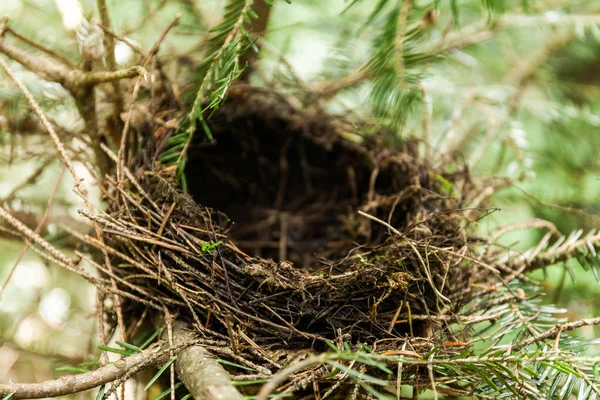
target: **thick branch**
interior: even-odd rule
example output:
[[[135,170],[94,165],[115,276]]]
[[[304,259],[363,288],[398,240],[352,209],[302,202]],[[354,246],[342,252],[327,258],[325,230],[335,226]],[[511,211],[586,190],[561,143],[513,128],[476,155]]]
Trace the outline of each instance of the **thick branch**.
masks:
[[[229,375],[207,350],[200,346],[196,345],[185,348],[178,353],[175,367],[178,377],[196,400],[243,400],[243,397],[232,384]],[[175,336],[184,336],[192,334],[183,331],[181,325],[175,326]]]
[[[123,79],[127,79],[139,76],[146,78],[148,74],[146,70],[138,65],[124,70],[82,73],[77,79],[72,79],[70,83],[76,87],[96,85],[97,84],[116,81]]]
[[[21,49],[6,42],[6,38],[0,37],[0,51],[19,63],[28,70],[36,74],[47,81],[56,82],[66,87],[68,77],[71,72],[77,74],[78,70],[73,70],[63,64],[59,64],[42,57],[32,55]]]
[[[165,363],[169,358],[169,352],[191,345],[196,339],[192,334],[184,337],[174,337],[174,346],[170,348],[166,342],[162,342],[140,353],[135,354],[87,373],[64,376],[56,380],[46,381],[41,383],[19,384],[6,384],[0,385],[0,398],[13,393],[13,399],[24,399],[57,397],[89,390],[118,379],[126,375],[132,370],[138,370]]]
[[[147,73],[143,67],[135,66],[125,70],[98,72],[90,72],[86,73],[76,69],[72,69],[39,56],[34,56],[8,43],[2,38],[0,38],[0,51],[19,63],[28,70],[48,81],[59,83],[72,92],[79,88],[92,85],[140,76],[146,76]]]

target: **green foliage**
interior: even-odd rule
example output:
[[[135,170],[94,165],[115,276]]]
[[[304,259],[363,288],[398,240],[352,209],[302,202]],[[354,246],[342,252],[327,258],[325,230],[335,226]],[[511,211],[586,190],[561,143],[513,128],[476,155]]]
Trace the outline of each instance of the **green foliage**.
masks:
[[[142,350],[142,349],[132,344],[124,342],[118,340],[114,342],[124,348],[132,352],[141,352]]]
[[[130,350],[125,350],[108,346],[102,345],[98,345],[98,349],[112,353],[118,354],[126,356],[132,355],[135,352]]]
[[[207,121],[214,112],[225,100],[232,84],[242,73],[247,66],[240,64],[240,56],[254,45],[244,25],[250,23],[252,19],[259,18],[252,8],[254,0],[230,0],[225,8],[225,14],[221,23],[209,31],[213,34],[210,41],[208,55],[198,67],[197,86],[191,108],[185,122],[180,128],[177,134],[167,141],[167,150],[161,155],[161,162],[170,165],[174,164],[178,166],[177,174],[181,181],[183,188],[187,190],[187,184],[183,172],[187,159],[186,152],[199,124],[208,138],[212,140],[212,135],[208,126]]]
[[[222,242],[223,241],[218,241],[216,242],[202,242],[201,249],[202,253],[206,253],[205,254],[209,253],[214,249],[218,247]]]
[[[270,380],[266,379],[256,379],[254,380],[234,381],[232,383],[233,386],[247,386],[251,385],[267,383]]]
[[[100,400],[104,399],[104,396],[106,388],[106,384],[102,384],[104,385],[101,385],[98,392],[96,396],[96,400]]]
[[[232,366],[234,367],[249,371],[255,371],[255,369],[236,363],[226,360],[222,359],[218,359],[216,360],[219,364],[224,365]]]
[[[87,361],[89,362],[84,362],[77,365],[82,368],[89,367],[97,367],[101,365],[102,364],[98,361]]]
[[[176,390],[184,385],[180,382],[176,383],[173,388],[170,387],[153,399],[155,400],[159,400],[166,397],[167,396],[171,393],[173,389]]]
[[[383,17],[381,33],[373,40],[373,54],[367,65],[368,70],[373,82],[370,97],[374,116],[387,125],[394,128],[394,134],[403,126],[408,114],[412,107],[421,97],[418,85],[422,76],[420,66],[433,60],[433,56],[417,51],[423,31],[419,24],[411,24],[417,15],[422,15],[422,10],[405,7],[400,2]],[[382,11],[376,9],[369,18],[369,22]]]
[[[540,257],[536,257],[532,262],[538,261],[547,266],[558,263],[563,265],[575,283],[576,275],[572,267],[579,267],[587,272],[591,272],[599,284],[600,282],[600,255],[597,249],[600,245],[600,240],[595,229],[589,232],[582,238],[583,230],[580,229],[567,236],[561,236],[556,240],[552,246],[545,245],[542,249],[544,250]],[[524,253],[526,256],[536,249],[531,249]]]
[[[533,328],[523,321],[536,310],[548,317],[549,313],[542,307],[529,305],[524,309],[530,309],[522,316],[516,316],[518,312],[506,310],[505,315],[492,325],[498,329],[489,334],[484,349],[476,352],[469,350],[453,355],[437,347],[421,358],[414,358],[406,356],[386,356],[358,350],[353,351],[339,350],[324,355],[324,363],[334,367],[334,371],[346,374],[378,399],[393,399],[392,393],[400,390],[395,384],[401,375],[401,383],[415,378],[417,367],[430,368],[432,384],[442,392],[444,388],[453,389],[461,393],[490,398],[520,399],[524,398],[543,399],[558,398],[567,399],[576,394],[578,399],[594,399],[598,397],[597,378],[594,371],[600,357],[585,356],[586,348],[599,342],[579,340],[571,337],[561,337],[561,346],[565,351],[554,352],[548,346],[537,344],[530,348],[524,348],[511,352],[507,344],[497,345],[503,339],[512,336],[515,344],[519,342],[519,335]],[[377,366],[378,372],[377,377],[361,372],[362,368],[368,366]],[[342,363],[342,361],[351,361],[352,368]],[[501,327],[506,324],[510,325],[509,330]],[[549,317],[548,324],[556,321]],[[498,313],[497,309],[489,312]]]
[[[56,372],[77,373],[75,374],[84,373],[90,372],[90,370],[85,368],[67,367],[58,367],[54,369]]]
[[[159,370],[147,384],[144,388],[144,391],[148,390],[158,379],[166,370],[166,369],[170,367],[172,363],[176,361],[177,357],[175,356],[171,358],[159,369]],[[162,398],[162,394],[158,397],[158,398]]]
[[[143,341],[139,346],[139,348],[143,350],[144,349],[152,343],[158,336],[162,331],[163,330],[162,328],[154,331],[146,338],[142,337]]]

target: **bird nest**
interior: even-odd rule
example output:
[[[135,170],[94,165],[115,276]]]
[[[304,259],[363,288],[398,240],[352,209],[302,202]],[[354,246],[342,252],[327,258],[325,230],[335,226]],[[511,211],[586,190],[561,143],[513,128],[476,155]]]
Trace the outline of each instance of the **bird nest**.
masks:
[[[181,190],[173,168],[156,162],[172,132],[164,126],[155,130],[135,161],[123,172],[121,181],[111,180],[107,193],[112,226],[104,229],[114,283],[126,299],[122,306],[127,327],[155,311],[189,322],[206,340],[221,343],[212,349],[265,368],[281,365],[274,354],[293,354],[300,350],[319,351],[327,349],[327,343],[376,345],[393,350],[402,345],[399,339],[420,337],[437,341],[446,340],[446,330],[439,322],[460,308],[461,297],[470,284],[472,269],[464,267],[461,256],[469,249],[463,214],[456,213],[470,184],[465,170],[448,174],[433,168],[418,153],[418,141],[390,144],[367,125],[355,125],[344,119],[293,106],[280,97],[246,90],[242,95],[232,96],[209,120],[213,141],[198,130],[189,147],[184,171],[188,194]]]

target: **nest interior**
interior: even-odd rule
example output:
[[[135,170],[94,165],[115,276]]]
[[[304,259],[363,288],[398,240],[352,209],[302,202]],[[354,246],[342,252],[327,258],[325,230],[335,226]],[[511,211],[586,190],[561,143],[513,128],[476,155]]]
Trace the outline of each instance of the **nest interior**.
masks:
[[[220,211],[225,215],[216,222],[225,227],[230,221],[229,237],[243,250],[251,256],[290,262],[296,267],[314,270],[335,265],[338,271],[343,271],[342,261],[360,246],[374,247],[381,244],[388,236],[388,229],[380,224],[371,224],[356,213],[360,209],[369,212],[397,227],[404,228],[416,208],[412,203],[415,199],[410,196],[400,200],[396,195],[412,184],[430,186],[427,176],[407,153],[380,153],[340,138],[326,116],[315,116],[304,118],[283,107],[267,107],[263,104],[256,107],[241,107],[231,104],[211,119],[211,130],[216,140],[209,142],[205,139],[191,147],[185,172],[189,186],[189,191],[196,202]],[[392,199],[396,207],[390,207]]]
[[[345,138],[345,132],[357,133],[357,128],[343,119],[299,109],[277,98],[253,94],[242,97],[232,96],[209,121],[215,140],[209,141],[200,130],[189,149],[185,172],[190,194],[182,193],[170,168],[148,161],[137,164],[137,183],[128,189],[138,195],[125,195],[126,191],[117,190],[112,207],[114,221],[129,221],[123,230],[138,229],[139,233],[110,234],[107,239],[119,253],[115,256],[114,269],[132,295],[131,309],[142,305],[162,310],[166,307],[189,322],[206,336],[229,341],[240,351],[254,343],[267,348],[317,347],[332,339],[372,343],[381,339],[426,335],[431,336],[431,324],[422,316],[448,314],[459,302],[442,302],[469,282],[468,269],[456,267],[460,260],[442,249],[464,247],[466,240],[461,229],[461,218],[449,211],[461,206],[461,199],[449,195],[448,186],[465,180],[461,174],[443,175],[431,170],[418,156],[414,141],[392,147],[377,135],[364,135],[359,142]],[[234,344],[232,326],[252,342]],[[160,139],[147,147],[162,152]]]

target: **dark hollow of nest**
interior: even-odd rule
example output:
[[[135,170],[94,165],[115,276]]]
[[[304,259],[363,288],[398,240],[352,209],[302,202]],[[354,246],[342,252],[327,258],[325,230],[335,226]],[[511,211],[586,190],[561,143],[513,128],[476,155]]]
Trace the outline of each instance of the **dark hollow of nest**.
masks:
[[[387,228],[379,224],[368,224],[356,211],[371,201],[375,207],[375,194],[389,195],[398,193],[411,184],[409,179],[416,179],[428,186],[427,176],[414,176],[423,173],[402,160],[383,160],[388,154],[377,155],[360,146],[337,137],[328,121],[321,121],[316,117],[310,120],[290,120],[290,116],[279,110],[236,110],[233,115],[230,109],[222,112],[210,121],[216,144],[197,144],[190,149],[190,160],[185,171],[189,184],[189,191],[196,202],[224,213],[227,218],[220,218],[218,222],[222,226],[232,221],[229,237],[243,250],[252,256],[292,262],[296,267],[312,270],[335,268],[337,272],[344,272],[343,261],[360,245],[371,247],[381,244],[388,236]],[[396,206],[393,213],[385,206],[370,211],[397,227],[405,227],[408,212],[416,207],[410,203],[416,199],[410,198]],[[384,163],[375,176],[374,172],[378,167],[378,155]],[[374,176],[372,188],[369,183]]]
[[[141,185],[170,221],[166,226],[159,216],[149,222],[147,210],[134,211],[136,223],[156,232],[185,248],[187,252],[140,244],[133,251],[130,240],[111,235],[112,245],[134,258],[160,260],[167,272],[165,278],[134,276],[130,263],[119,272],[130,276],[129,282],[146,290],[192,322],[196,328],[226,339],[233,324],[262,346],[295,348],[342,336],[353,342],[421,334],[430,327],[418,319],[407,324],[407,315],[440,314],[439,292],[449,297],[464,285],[469,275],[444,253],[429,256],[425,272],[422,260],[428,257],[422,243],[456,248],[466,244],[459,228],[461,219],[447,211],[460,207],[461,200],[448,196],[444,189],[456,176],[442,176],[430,170],[418,156],[414,141],[393,147],[376,135],[365,135],[360,143],[344,138],[344,132],[356,133],[356,127],[340,119],[315,112],[298,110],[285,102],[259,95],[231,98],[209,121],[215,141],[210,141],[199,130],[188,152],[189,157],[185,171],[190,195],[181,192],[165,168],[147,163],[137,170]],[[358,215],[359,210],[388,223],[418,244],[413,247],[383,224]],[[200,254],[189,243],[192,236],[194,243],[221,243]],[[125,197],[113,205],[115,219],[123,218]],[[151,209],[148,200],[141,205]]]

